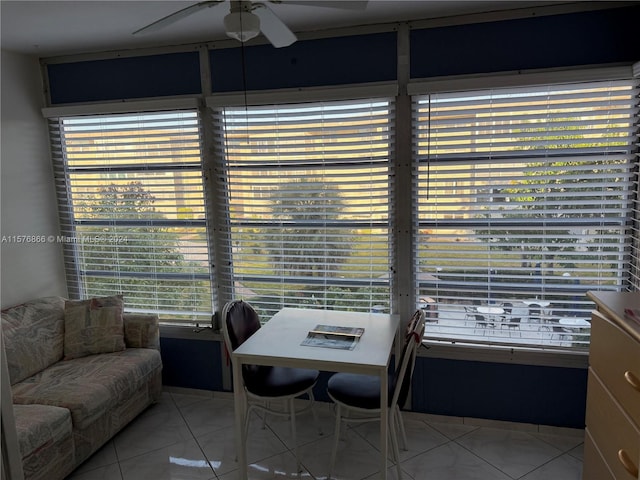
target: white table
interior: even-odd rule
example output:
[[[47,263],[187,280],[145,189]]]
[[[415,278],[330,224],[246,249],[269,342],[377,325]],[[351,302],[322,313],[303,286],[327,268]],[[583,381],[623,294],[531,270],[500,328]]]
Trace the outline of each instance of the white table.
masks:
[[[591,324],[587,320],[583,318],[569,317],[564,317],[559,319],[559,324],[565,327],[582,329],[583,328],[589,328]]]
[[[397,315],[290,308],[285,308],[272,317],[267,323],[232,353],[236,432],[236,444],[241,480],[248,479],[246,444],[244,436],[245,408],[245,395],[241,373],[243,364],[264,365],[317,369],[326,371],[376,375],[380,377],[381,395],[381,405],[388,405],[388,380],[387,371],[391,356],[391,352],[400,319]],[[344,350],[300,345],[310,331],[319,324],[365,328],[364,333],[353,350]],[[386,480],[387,474],[388,440],[388,408],[381,408],[380,431],[380,474],[382,479]]]
[[[501,307],[484,306],[480,306],[476,308],[478,312],[486,315],[500,315],[504,313],[504,309]]]
[[[480,306],[476,308],[479,313],[484,314],[488,316],[488,321],[494,326],[496,322],[496,316],[504,314],[504,310],[502,307],[492,306]]]
[[[551,302],[547,300],[543,300],[535,298],[533,299],[526,299],[521,302],[525,304],[529,307],[534,306],[539,306],[540,308],[540,315],[538,318],[538,322],[540,323],[544,323],[543,318],[543,309],[551,304]]]

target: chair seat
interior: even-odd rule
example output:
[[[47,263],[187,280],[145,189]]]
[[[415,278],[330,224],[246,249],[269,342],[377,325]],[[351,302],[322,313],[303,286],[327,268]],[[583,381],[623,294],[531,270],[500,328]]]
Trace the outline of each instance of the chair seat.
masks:
[[[319,376],[319,371],[310,369],[280,367],[260,366],[248,366],[243,372],[245,386],[249,392],[255,395],[267,397],[278,397],[292,395],[299,395],[306,390],[313,386]]]
[[[344,404],[366,409],[380,409],[380,378],[377,376],[373,376],[357,374],[337,373],[329,379],[327,388],[328,392],[335,400]],[[392,399],[393,391],[392,378],[389,378],[388,387],[388,393],[389,403]]]

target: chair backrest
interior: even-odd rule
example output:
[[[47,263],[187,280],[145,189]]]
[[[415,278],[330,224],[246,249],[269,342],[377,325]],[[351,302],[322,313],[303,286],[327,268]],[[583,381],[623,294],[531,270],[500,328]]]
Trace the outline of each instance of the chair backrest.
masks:
[[[412,377],[415,365],[415,359],[417,354],[417,350],[422,341],[424,334],[426,317],[424,311],[418,309],[412,317],[408,325],[405,340],[404,347],[392,380],[393,393],[388,403],[392,407],[398,405],[402,407],[406,401],[410,389]]]
[[[235,300],[227,303],[222,310],[222,326],[225,345],[227,351],[230,359],[232,358],[230,354],[256,332],[261,326],[258,315],[254,308],[248,303],[242,300]],[[243,364],[242,367],[242,373],[245,385],[253,379],[261,377],[264,378],[273,367]]]
[[[482,324],[486,324],[487,322],[486,317],[485,319],[484,315],[476,313],[474,315],[477,323]]]
[[[235,300],[227,303],[224,307],[222,313],[222,326],[225,343],[228,351],[232,352],[258,330],[261,326],[258,315],[253,307],[248,303],[241,300]]]
[[[561,326],[559,322],[559,318],[555,317],[548,318],[548,322],[551,326],[553,332],[567,333],[566,332],[566,330]]]
[[[508,302],[505,302],[502,306],[505,315],[511,315],[513,307],[513,304]]]

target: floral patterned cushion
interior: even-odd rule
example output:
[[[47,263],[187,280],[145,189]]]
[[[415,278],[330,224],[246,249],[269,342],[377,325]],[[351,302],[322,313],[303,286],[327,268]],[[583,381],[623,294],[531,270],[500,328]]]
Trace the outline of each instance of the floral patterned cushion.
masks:
[[[121,295],[95,298],[86,300],[66,301],[64,313],[65,317],[64,324],[65,328],[64,341],[64,359],[67,360],[94,354],[118,352],[125,349],[123,318],[123,299]]]
[[[55,406],[43,405],[14,405],[13,407],[20,450],[23,458],[34,452],[41,449],[45,445],[49,443],[53,443],[67,436],[71,437],[72,429],[71,415],[68,409]]]
[[[139,314],[129,313],[123,315],[124,322],[125,342],[127,348],[149,348],[160,349],[159,334],[159,327],[158,316],[154,314]]]
[[[76,464],[74,449],[71,417],[69,410],[60,407],[40,405],[14,405],[14,410],[19,447],[21,452],[25,479],[34,480],[47,480],[66,477]]]
[[[10,381],[12,385],[29,377],[62,359],[63,355],[64,325],[64,299],[60,297],[46,297],[37,299],[3,310],[1,317],[1,323]]]
[[[128,400],[135,396],[135,392],[146,385],[162,367],[160,353],[154,349],[127,349],[122,351],[108,354],[87,356],[71,360],[59,362],[37,374],[13,386],[13,399],[15,404],[29,404],[52,405],[65,408],[71,412],[74,428],[85,429],[117,405],[126,404]]]

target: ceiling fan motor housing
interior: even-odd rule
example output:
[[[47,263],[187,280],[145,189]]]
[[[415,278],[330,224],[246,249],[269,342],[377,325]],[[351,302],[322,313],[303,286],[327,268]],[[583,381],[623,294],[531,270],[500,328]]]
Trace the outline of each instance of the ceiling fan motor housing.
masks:
[[[259,17],[251,12],[252,8],[251,1],[231,1],[231,12],[224,17],[224,25],[227,36],[235,39],[241,42],[245,42],[257,36],[260,32],[260,21]]]

